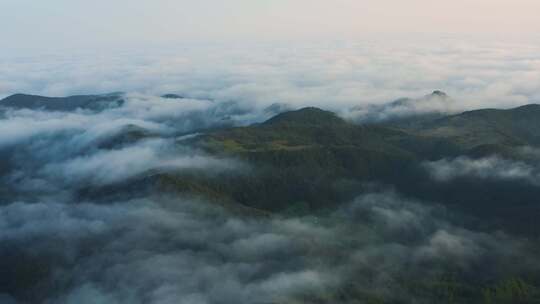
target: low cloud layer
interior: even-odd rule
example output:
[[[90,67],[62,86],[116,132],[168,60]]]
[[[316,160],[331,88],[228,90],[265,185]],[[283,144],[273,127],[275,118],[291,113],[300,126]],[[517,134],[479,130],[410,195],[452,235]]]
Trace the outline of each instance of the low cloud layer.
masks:
[[[240,110],[236,107],[204,100],[183,99],[179,100],[168,100],[163,98],[136,94],[126,94],[124,105],[100,111],[80,110],[68,112],[27,109],[3,109],[0,124],[3,134],[0,138],[0,154],[3,158],[0,162],[0,180],[5,186],[0,192],[0,197],[15,195],[37,199],[42,195],[69,195],[72,191],[82,187],[99,187],[128,181],[132,178],[139,178],[150,172],[199,172],[206,175],[227,172],[242,172],[247,166],[236,160],[219,158],[188,147],[185,140],[198,136],[197,130],[213,127],[248,123],[252,118],[249,112]]]
[[[167,170],[171,171],[192,169],[216,172],[227,170],[233,170],[241,166],[232,160],[224,161],[208,156],[197,155],[197,153],[179,148],[174,149],[173,143],[161,140],[151,140],[116,150],[101,151],[89,156],[81,156],[59,163],[46,164],[39,173],[50,179],[60,178],[64,179],[64,183],[71,183],[75,185],[89,182],[94,185],[104,185],[125,180],[151,170]]]
[[[537,185],[540,183],[540,174],[535,166],[523,162],[504,159],[496,156],[476,159],[465,157],[459,157],[452,159],[444,159],[436,161],[424,163],[424,166],[435,180],[443,182],[448,182],[458,178],[464,177],[485,179],[502,180],[510,180],[523,181]],[[523,153],[527,154],[534,153],[534,149],[523,149]]]
[[[358,106],[351,108],[350,112],[341,114],[346,118],[352,121],[363,123],[373,123],[389,121],[393,119],[408,118],[418,115],[446,115],[458,112],[463,109],[461,105],[442,91],[437,90],[432,93],[418,98],[401,98],[392,102],[379,105]]]
[[[46,299],[44,303],[263,303],[322,297],[353,282],[362,290],[388,300],[411,297],[400,284],[402,277],[436,279],[448,271],[466,274],[475,269],[482,269],[482,276],[508,275],[535,264],[534,256],[529,256],[526,241],[459,228],[445,218],[445,210],[435,206],[428,207],[390,192],[375,192],[358,198],[331,216],[282,219],[248,218],[232,214],[215,206],[183,198],[152,197],[104,205],[91,203],[45,202],[30,204],[15,202],[0,207],[0,240],[5,245],[0,252],[5,264],[10,252],[17,252],[19,259],[3,266],[9,272],[21,271],[23,264],[38,265],[45,263],[48,267],[46,271],[35,270],[15,283],[36,282],[29,286],[20,286],[26,292],[9,295],[14,298]],[[521,261],[510,268],[504,262]],[[486,260],[497,267],[486,268]]]

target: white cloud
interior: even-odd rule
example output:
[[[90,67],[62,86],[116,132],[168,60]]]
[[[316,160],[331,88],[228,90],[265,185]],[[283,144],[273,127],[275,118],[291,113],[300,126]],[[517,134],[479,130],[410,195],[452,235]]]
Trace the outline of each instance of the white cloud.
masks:
[[[10,57],[0,69],[0,96],[20,92],[58,96],[83,93],[98,93],[114,91],[141,92],[152,95],[176,92],[188,97],[210,98],[218,102],[234,101],[245,107],[256,109],[278,102],[288,103],[296,107],[312,105],[342,112],[353,106],[384,103],[403,97],[419,97],[437,89],[447,92],[456,102],[452,109],[457,111],[482,107],[509,107],[540,101],[540,50],[537,43],[499,43],[438,37],[431,39],[417,39],[389,41],[381,38],[356,42],[269,44],[228,44],[194,45],[190,47],[113,53],[106,57],[97,57],[92,54],[76,53],[70,58],[59,56],[44,56],[37,60],[32,57],[20,58]]]
[[[57,163],[46,164],[38,174],[49,180],[61,179],[65,183],[76,185],[83,185],[89,182],[94,185],[104,185],[125,180],[151,170],[169,171],[194,170],[199,170],[206,173],[213,173],[221,171],[232,171],[241,167],[240,163],[232,160],[218,159],[214,157],[201,155],[201,153],[174,147],[170,141],[158,140],[149,140],[141,143],[116,150],[108,150],[100,151],[88,156],[80,156]]]
[[[446,182],[461,177],[469,177],[486,179],[505,180],[520,180],[536,184],[540,183],[540,176],[537,169],[533,166],[520,161],[507,160],[496,156],[476,159],[465,157],[459,157],[452,159],[444,159],[436,161],[423,163],[425,167],[434,179],[442,182]]]

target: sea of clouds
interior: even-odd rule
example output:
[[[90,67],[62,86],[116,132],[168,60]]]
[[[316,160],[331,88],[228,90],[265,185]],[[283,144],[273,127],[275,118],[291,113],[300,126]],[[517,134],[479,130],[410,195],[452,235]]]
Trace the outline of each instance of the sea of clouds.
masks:
[[[336,111],[346,117],[349,109],[388,102],[406,96],[440,105],[445,113],[480,107],[511,107],[540,100],[540,48],[532,45],[482,45],[444,40],[424,45],[374,42],[323,44],[217,48],[209,46],[189,47],[151,53],[132,51],[125,54],[44,56],[36,59],[17,55],[0,59],[0,97],[19,92],[57,96],[120,91],[126,92],[124,105],[100,111],[53,112],[36,109],[2,109],[0,113],[0,264],[0,299],[1,303],[108,303],[274,303],[292,300],[305,301],[353,286],[357,292],[368,292],[389,300],[413,298],[403,286],[403,280],[422,278],[436,280],[450,271],[478,279],[538,272],[538,261],[531,241],[499,232],[481,232],[463,228],[449,211],[433,202],[420,202],[389,190],[372,190],[324,216],[287,217],[247,216],[196,198],[152,193],[114,200],[101,201],[76,195],[81,188],[109,186],[158,170],[187,171],[208,174],[239,174],[251,168],[241,161],[208,154],[188,146],[184,139],[196,136],[201,129],[258,123],[281,109],[317,106]],[[467,158],[447,159],[424,164],[435,180],[444,182],[463,175],[538,181],[538,173],[524,164],[494,157],[477,160]],[[145,139],[115,143],[126,128],[149,132]],[[447,91],[453,105],[420,97],[436,89]],[[166,93],[178,93],[186,98],[171,101],[157,96]],[[419,296],[416,303],[430,303]]]
[[[93,51],[66,51],[35,56],[9,54],[0,58],[0,97],[19,92],[56,96],[113,92],[118,91],[151,94],[178,93],[187,97],[209,99],[221,102],[232,101],[252,107],[264,107],[274,103],[286,103],[295,107],[318,106],[339,112],[354,106],[385,103],[403,97],[419,97],[438,89],[446,92],[456,101],[451,110],[473,109],[483,107],[509,107],[540,101],[540,46],[535,40],[516,42],[500,43],[478,39],[432,38],[393,39],[385,37],[377,39],[366,39],[353,42],[336,41],[332,42],[247,43],[227,44],[213,43],[159,48],[150,46],[121,52],[109,50]]]
[[[463,228],[460,217],[435,203],[418,201],[386,189],[375,188],[325,215],[292,217],[249,215],[193,197],[134,191],[132,196],[102,200],[78,195],[80,189],[114,186],[155,171],[194,172],[205,174],[239,174],[253,168],[239,160],[210,155],[192,147],[185,140],[197,136],[202,128],[249,124],[269,113],[203,99],[169,99],[141,94],[127,94],[123,106],[94,111],[53,112],[37,109],[4,109],[0,125],[4,132],[0,140],[2,171],[0,177],[0,268],[4,270],[0,280],[0,300],[4,303],[66,303],[188,303],[270,303],[292,301],[304,302],[341,292],[365,293],[389,300],[414,299],[419,303],[429,303],[430,298],[412,294],[404,285],[404,280],[439,280],[449,273],[471,276],[480,281],[539,271],[534,242],[502,232],[484,232]],[[466,174],[481,177],[536,179],[523,163],[518,169],[508,169],[518,164],[496,158],[484,160],[458,159],[425,163],[436,180],[443,181]],[[149,136],[133,141],[119,141],[117,137],[127,130],[144,130]],[[528,155],[536,155],[536,150],[529,148],[522,151]]]

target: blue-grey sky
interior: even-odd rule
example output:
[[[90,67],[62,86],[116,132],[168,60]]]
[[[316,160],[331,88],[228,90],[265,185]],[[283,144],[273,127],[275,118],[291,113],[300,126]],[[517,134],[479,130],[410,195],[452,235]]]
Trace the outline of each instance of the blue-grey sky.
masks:
[[[283,39],[335,37],[354,37],[379,33],[429,33],[484,34],[501,38],[519,35],[537,34],[540,29],[540,0],[454,0],[450,1],[432,0],[231,0],[224,1],[216,0],[95,0],[91,1],[75,0],[0,0],[0,35],[3,45],[12,48],[29,48],[107,46],[141,45],[156,43],[170,43],[190,41],[264,39]]]

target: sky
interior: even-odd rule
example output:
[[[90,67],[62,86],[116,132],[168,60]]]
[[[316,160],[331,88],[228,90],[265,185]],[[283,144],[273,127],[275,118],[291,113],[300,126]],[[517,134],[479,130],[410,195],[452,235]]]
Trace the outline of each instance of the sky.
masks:
[[[540,17],[540,0],[463,0],[445,1],[423,0],[394,1],[386,0],[239,0],[217,1],[154,0],[77,1],[71,0],[0,0],[0,99],[15,93],[24,93],[54,96],[103,93],[122,91],[154,95],[176,93],[195,98],[238,102],[263,107],[275,103],[286,103],[297,107],[311,105],[337,111],[360,105],[386,103],[402,97],[418,98],[435,90],[443,90],[459,102],[453,110],[465,110],[483,107],[511,107],[540,101]]]
[[[207,0],[192,1],[180,0],[160,0],[148,1],[138,0],[94,1],[52,0],[46,1],[24,0],[0,0],[0,34],[5,48],[38,50],[50,48],[115,47],[131,45],[164,44],[201,41],[263,40],[341,37],[342,38],[361,37],[365,35],[419,33],[431,34],[486,35],[503,39],[518,36],[537,35],[540,25],[537,13],[540,9],[540,2],[536,0],[410,0],[406,1],[384,0],[232,0],[225,1]]]

